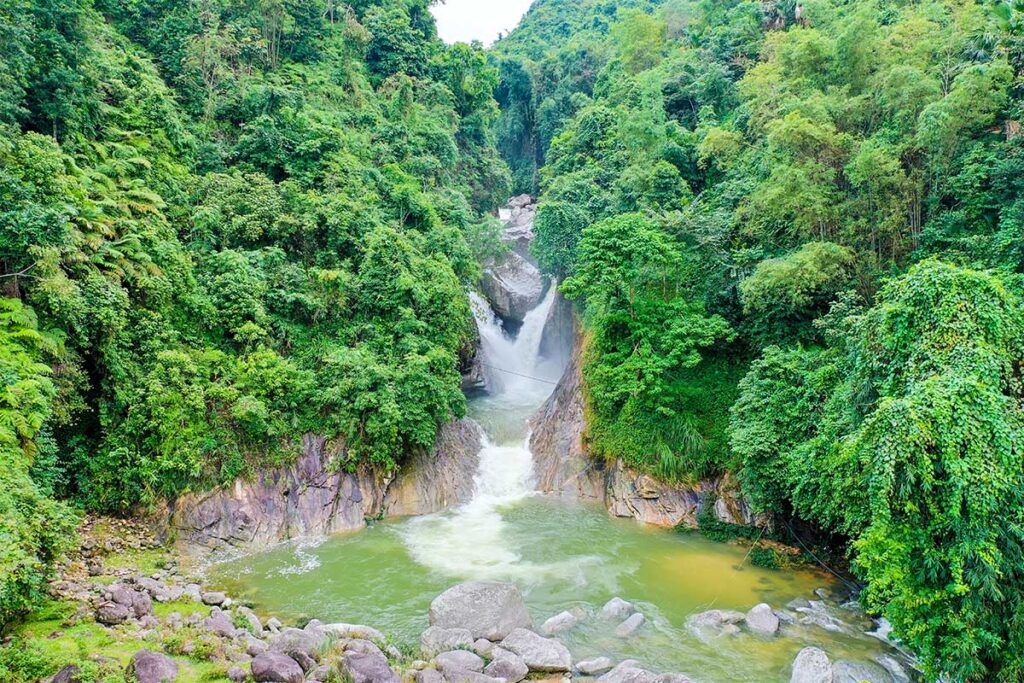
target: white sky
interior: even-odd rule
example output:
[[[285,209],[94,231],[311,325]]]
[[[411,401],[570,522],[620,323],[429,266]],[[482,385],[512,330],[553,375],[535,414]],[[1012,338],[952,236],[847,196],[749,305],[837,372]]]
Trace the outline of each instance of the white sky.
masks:
[[[486,45],[493,43],[501,32],[507,33],[515,27],[531,4],[533,0],[444,0],[444,4],[435,5],[432,10],[436,18],[440,37],[446,42],[469,42],[479,40]]]

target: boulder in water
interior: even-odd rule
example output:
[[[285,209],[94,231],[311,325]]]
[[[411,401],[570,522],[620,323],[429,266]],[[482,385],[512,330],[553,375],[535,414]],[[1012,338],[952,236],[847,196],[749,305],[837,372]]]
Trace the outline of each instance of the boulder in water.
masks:
[[[616,627],[615,634],[617,637],[624,638],[630,637],[636,633],[646,621],[643,614],[636,612],[630,616]]]
[[[604,656],[577,662],[574,667],[575,671],[585,676],[597,676],[607,672],[613,668],[614,664],[610,658]]]
[[[885,669],[877,664],[869,662],[854,662],[841,660],[832,664],[832,683],[893,683],[893,678]]]
[[[806,647],[799,652],[793,663],[790,683],[832,683],[833,679],[832,666],[830,659],[824,651],[815,647]]]
[[[527,313],[537,306],[544,294],[546,283],[538,268],[514,250],[502,255],[495,263],[485,269],[481,282],[481,289],[494,310],[503,320],[521,324]]]
[[[611,619],[623,619],[631,615],[636,611],[633,603],[626,601],[619,597],[612,597],[602,608],[601,613],[603,617]]]
[[[541,627],[541,632],[547,635],[551,635],[572,629],[578,624],[579,620],[577,616],[568,611],[563,611],[544,622]]]
[[[521,592],[514,584],[508,583],[475,581],[456,585],[435,598],[431,603],[429,617],[430,625],[448,629],[464,628],[470,631],[471,638],[483,638],[493,641],[502,640],[516,629],[532,626]]]
[[[748,629],[753,632],[762,635],[769,636],[773,636],[779,631],[779,619],[768,604],[764,603],[760,603],[747,612],[745,620]]]
[[[515,628],[501,643],[502,648],[510,651],[521,657],[531,672],[566,672],[571,670],[571,655],[566,647],[557,640],[546,638],[523,628]]]

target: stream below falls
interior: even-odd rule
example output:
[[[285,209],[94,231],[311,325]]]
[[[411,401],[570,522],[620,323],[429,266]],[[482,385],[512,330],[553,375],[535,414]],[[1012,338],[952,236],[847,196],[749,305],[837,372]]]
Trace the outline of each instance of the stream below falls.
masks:
[[[484,300],[474,297],[490,394],[470,400],[470,412],[486,433],[472,501],[460,508],[439,514],[377,523],[357,533],[286,543],[265,552],[216,564],[209,569],[210,581],[264,611],[281,616],[367,624],[392,635],[413,652],[426,622],[430,601],[453,584],[470,579],[510,580],[521,587],[536,625],[565,609],[577,609],[594,616],[605,602],[616,595],[635,603],[648,620],[636,635],[626,639],[614,636],[615,624],[593,616],[560,637],[577,660],[604,654],[616,660],[633,658],[652,671],[685,673],[698,682],[788,681],[791,663],[802,646],[818,645],[833,657],[867,661],[888,648],[856,627],[837,634],[816,626],[790,628],[788,636],[766,639],[747,633],[709,637],[686,628],[687,617],[708,609],[746,610],[763,601],[778,609],[795,598],[815,598],[813,589],[832,586],[825,575],[809,571],[764,570],[750,565],[745,548],[708,541],[700,536],[644,527],[632,520],[612,519],[602,506],[545,497],[534,492],[531,454],[527,447],[527,420],[550,393],[562,368],[540,356],[541,337],[554,297],[554,285],[546,298],[526,318],[515,339],[506,334]]]

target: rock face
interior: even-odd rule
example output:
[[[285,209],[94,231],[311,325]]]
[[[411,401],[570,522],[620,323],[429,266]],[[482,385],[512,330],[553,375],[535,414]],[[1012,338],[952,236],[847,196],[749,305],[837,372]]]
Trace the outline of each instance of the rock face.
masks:
[[[494,311],[506,322],[521,323],[528,312],[540,302],[546,290],[548,283],[536,266],[516,251],[510,251],[497,258],[494,262],[485,267],[480,283],[482,292],[491,304]]]
[[[754,515],[749,504],[743,497],[736,481],[728,476],[703,480],[692,486],[681,487],[664,483],[628,467],[621,460],[606,468],[603,462],[590,457],[586,451],[586,436],[581,373],[582,341],[577,334],[568,366],[552,394],[531,419],[530,449],[533,453],[538,492],[578,499],[603,501],[611,514],[618,517],[632,517],[642,522],[663,527],[685,526],[696,529],[698,516],[705,505],[714,500],[714,516],[724,522],[748,526],[765,524],[767,520]]]
[[[467,503],[473,497],[474,477],[479,465],[479,455],[482,445],[482,432],[478,424],[470,419],[462,419],[440,429],[434,450],[414,455],[403,467],[397,478],[387,489],[384,500],[383,512],[385,516],[401,516],[429,514]]]
[[[588,457],[583,444],[584,420],[581,368],[581,348],[577,343],[561,379],[555,389],[531,420],[530,449],[534,456],[534,468],[538,491],[574,499],[589,500],[605,500],[605,475],[601,468],[604,463]]]
[[[532,626],[521,592],[514,584],[493,582],[467,582],[452,587],[434,599],[431,603],[429,617],[430,625],[448,629],[468,629],[473,638],[483,638],[493,641],[500,641],[517,628]]]
[[[382,476],[365,467],[354,473],[333,470],[331,464],[342,452],[342,448],[328,443],[322,436],[305,435],[301,452],[295,463],[286,467],[259,471],[252,480],[238,480],[228,488],[204,494],[188,494],[173,502],[169,519],[182,550],[195,553],[233,549],[252,551],[292,538],[323,535],[362,528],[368,519],[386,515],[406,515],[431,513],[463,502],[470,497],[480,448],[480,428],[470,420],[461,420],[441,426],[433,453],[415,458],[397,479]]]
[[[504,224],[503,240],[517,253],[524,258],[531,259],[529,248],[534,236],[533,230],[536,212],[536,205],[534,200],[531,196],[524,194],[510,199],[507,207],[499,211],[499,218]]]

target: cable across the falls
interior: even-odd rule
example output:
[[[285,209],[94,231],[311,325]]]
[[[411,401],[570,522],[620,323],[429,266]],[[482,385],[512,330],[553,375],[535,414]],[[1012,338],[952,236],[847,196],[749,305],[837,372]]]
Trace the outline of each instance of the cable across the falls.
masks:
[[[484,367],[497,371],[524,378],[552,385],[557,385],[556,381],[540,378],[509,370],[485,363],[479,363]]]

